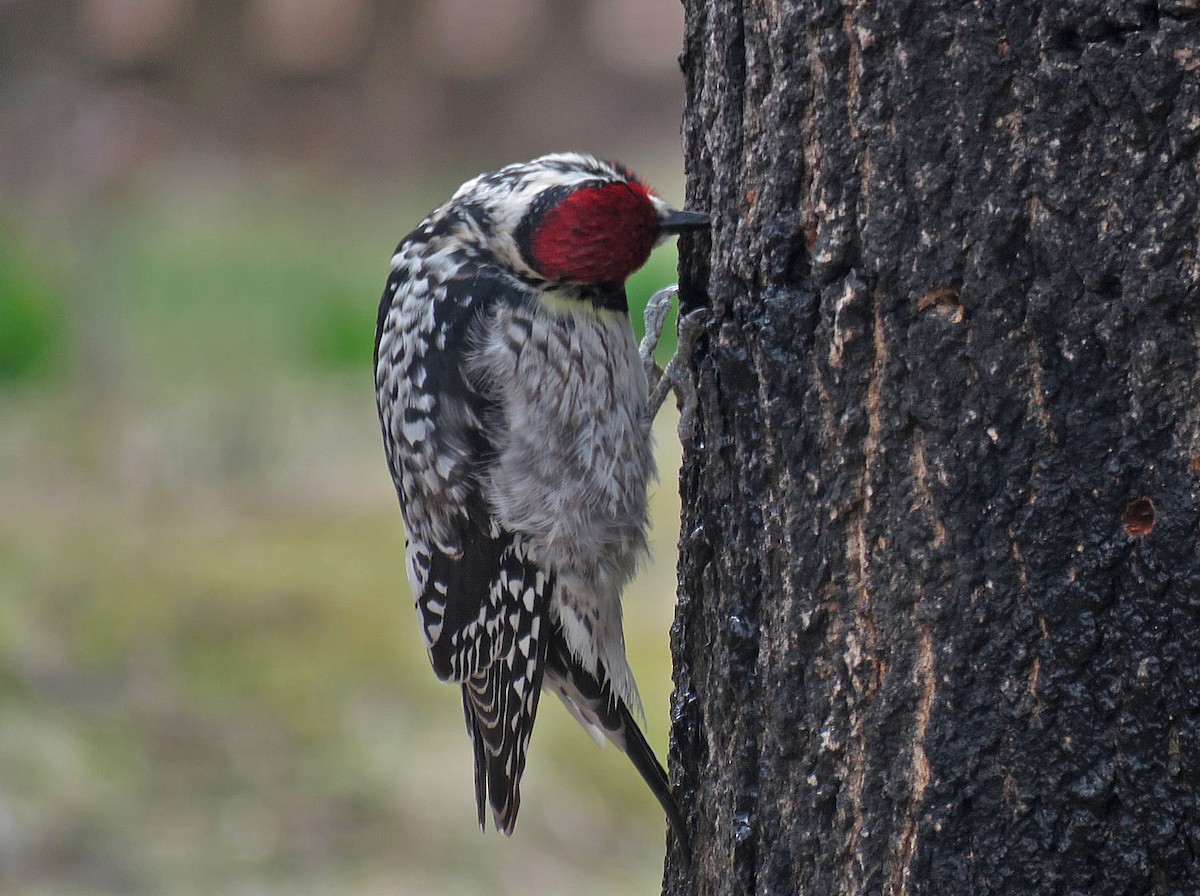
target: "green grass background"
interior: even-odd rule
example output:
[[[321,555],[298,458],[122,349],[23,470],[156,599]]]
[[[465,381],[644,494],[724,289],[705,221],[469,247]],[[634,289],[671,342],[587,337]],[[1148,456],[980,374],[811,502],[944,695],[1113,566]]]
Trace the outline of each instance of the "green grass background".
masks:
[[[660,811],[623,755],[596,747],[555,700],[544,700],[525,778],[521,821],[513,839],[475,828],[470,756],[457,691],[435,681],[418,638],[402,566],[402,523],[379,445],[370,360],[376,308],[394,243],[461,177],[421,186],[316,185],[308,178],[244,173],[197,180],[169,171],[74,209],[33,238],[0,217],[0,891],[7,894],[642,893],[658,889],[665,829]],[[665,759],[670,667],[667,642],[673,608],[678,454],[672,410],[659,420],[661,482],[653,493],[655,558],[626,596],[626,633],[646,708],[649,739]],[[629,285],[634,305],[674,278],[674,246],[661,249]]]

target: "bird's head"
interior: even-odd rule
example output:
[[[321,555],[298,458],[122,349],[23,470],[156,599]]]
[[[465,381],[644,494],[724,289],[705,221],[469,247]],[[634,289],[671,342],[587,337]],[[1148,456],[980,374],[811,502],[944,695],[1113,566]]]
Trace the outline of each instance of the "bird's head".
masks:
[[[670,235],[708,227],[708,217],[701,213],[673,209],[628,169],[584,155],[567,153],[549,155],[478,177],[461,188],[454,198],[481,233],[507,261],[531,278],[552,283],[619,285],[646,262],[652,249]]]

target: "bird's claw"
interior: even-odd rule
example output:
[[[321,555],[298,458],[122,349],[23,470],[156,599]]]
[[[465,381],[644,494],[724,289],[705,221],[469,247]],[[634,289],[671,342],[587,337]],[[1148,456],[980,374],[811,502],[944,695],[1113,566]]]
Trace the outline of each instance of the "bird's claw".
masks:
[[[660,369],[653,356],[669,311],[672,297],[678,295],[678,283],[656,291],[647,302],[645,314],[645,334],[639,347],[639,352],[650,388],[647,405],[648,422],[653,420],[668,394],[674,391],[680,404],[680,417],[678,433],[682,441],[690,441],[694,434],[698,400],[695,385],[688,366],[696,344],[709,318],[708,309],[701,308],[679,316],[677,327],[677,349],[665,368]]]

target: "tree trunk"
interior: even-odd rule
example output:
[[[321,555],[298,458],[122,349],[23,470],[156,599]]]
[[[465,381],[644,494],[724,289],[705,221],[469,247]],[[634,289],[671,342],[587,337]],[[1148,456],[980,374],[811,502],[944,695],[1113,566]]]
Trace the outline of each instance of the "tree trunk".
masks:
[[[691,206],[713,213],[712,237],[683,244],[683,300],[713,308],[693,366],[701,396],[696,438],[685,454],[672,765],[693,835],[693,866],[669,857],[666,894],[1160,894],[1200,893],[1200,188],[1200,4],[1197,0],[992,2],[881,0],[865,3],[686,0],[684,133]]]

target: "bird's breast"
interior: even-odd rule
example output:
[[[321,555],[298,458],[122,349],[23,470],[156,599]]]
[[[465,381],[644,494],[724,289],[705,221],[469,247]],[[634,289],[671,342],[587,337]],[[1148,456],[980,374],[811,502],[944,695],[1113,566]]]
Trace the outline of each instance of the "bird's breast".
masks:
[[[627,314],[589,309],[576,314],[533,304],[500,307],[486,331],[474,365],[502,413],[503,446],[488,471],[485,492],[503,528],[526,534],[536,553],[547,565],[581,568],[598,564],[624,580],[645,548],[647,485],[655,471],[648,428],[644,420],[647,386]]]

